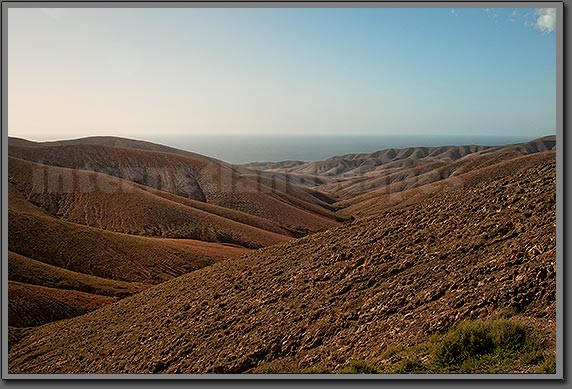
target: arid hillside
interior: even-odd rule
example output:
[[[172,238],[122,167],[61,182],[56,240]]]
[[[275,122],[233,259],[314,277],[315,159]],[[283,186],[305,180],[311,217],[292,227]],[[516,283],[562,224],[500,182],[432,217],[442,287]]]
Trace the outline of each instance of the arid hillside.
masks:
[[[410,147],[402,149],[385,149],[370,153],[350,154],[332,157],[323,161],[308,162],[296,161],[270,162],[259,162],[243,165],[243,166],[261,170],[335,177],[350,177],[355,176],[359,177],[391,168],[408,167],[421,163],[442,162],[452,162],[470,155],[480,155],[503,152],[519,152],[523,154],[530,154],[555,149],[556,140],[554,134],[527,142],[509,145],[497,146],[484,146],[474,145],[427,147]]]
[[[524,324],[545,334],[542,353],[507,368],[511,371],[532,372],[541,361],[554,355],[556,267],[555,262],[555,152],[539,150],[529,156],[526,150],[503,150],[502,158],[493,160],[488,170],[477,161],[472,176],[463,177],[463,185],[453,185],[455,176],[444,175],[443,179],[427,182],[414,200],[376,209],[371,216],[215,263],[163,283],[86,314],[23,331],[13,331],[8,370],[12,373],[217,373],[319,371],[341,371],[355,365],[354,360],[373,361],[380,371],[400,356],[387,353],[395,347],[416,347],[450,330],[462,320],[509,318],[509,322]],[[74,228],[92,229],[49,216],[19,212],[18,218],[73,224]],[[39,261],[38,253],[23,254],[23,246],[16,250],[10,250]],[[19,149],[18,158],[28,159]]]
[[[20,327],[33,326],[82,314],[140,291],[146,287],[255,249],[286,241],[338,225],[349,217],[336,214],[331,204],[334,200],[324,193],[257,175],[249,170],[244,175],[227,163],[201,155],[147,142],[113,137],[94,137],[68,141],[39,143],[17,138],[9,138],[8,184],[9,188],[10,325]]]
[[[139,292],[145,288],[145,284],[137,282],[129,282],[100,277],[69,270],[25,257],[9,251],[8,258],[8,270],[9,280],[17,282],[69,290],[75,290],[104,296],[123,297]]]
[[[339,213],[360,217],[374,215],[381,211],[395,207],[401,207],[421,201],[433,193],[444,191],[456,191],[472,187],[477,184],[491,181],[513,174],[526,166],[533,166],[544,158],[544,153],[539,153],[528,155],[512,152],[479,155],[457,161],[447,165],[446,170],[436,169],[411,178],[398,181],[368,192],[336,203],[340,208]]]
[[[8,241],[9,251],[8,262],[9,266],[8,277],[12,282],[9,289],[10,325],[23,326],[32,326],[81,314],[142,290],[149,285],[156,284],[227,258],[245,253],[248,249],[234,245],[188,239],[174,239],[139,236],[108,231],[71,222],[58,218],[27,200],[13,185],[9,183]]]
[[[245,247],[258,248],[288,239],[290,231],[273,222],[233,210],[211,209],[196,204],[201,203],[100,173],[50,166],[17,159],[10,157],[9,162],[9,183],[22,197],[42,210],[59,219],[111,231],[135,235],[196,239],[205,241],[237,244]]]
[[[57,288],[51,288],[30,284],[8,281],[8,292],[10,297],[8,305],[8,325],[15,327],[31,327],[84,314],[112,303],[117,300],[111,297],[91,294],[73,290],[64,290]]]
[[[385,149],[373,153],[351,154],[333,157],[323,161],[309,162],[291,161],[247,164],[242,167],[260,170],[267,176],[296,183],[328,194],[338,200],[333,206],[338,209],[360,202],[363,198],[374,197],[381,193],[395,193],[445,179],[457,175],[507,159],[555,149],[555,136],[547,136],[528,142],[502,146],[479,146],[475,145],[428,147],[412,147],[401,149]]]
[[[60,145],[24,147],[20,146],[9,146],[9,155],[16,158],[52,166],[96,172],[136,183],[186,198],[242,212],[280,224],[284,228],[293,230],[293,234],[298,236],[335,226],[345,219],[335,214],[326,200],[327,196],[287,183],[260,182],[254,177],[237,173],[227,164],[203,157],[199,158],[178,153],[170,153],[130,148],[123,148],[97,144],[78,144],[76,145]]]

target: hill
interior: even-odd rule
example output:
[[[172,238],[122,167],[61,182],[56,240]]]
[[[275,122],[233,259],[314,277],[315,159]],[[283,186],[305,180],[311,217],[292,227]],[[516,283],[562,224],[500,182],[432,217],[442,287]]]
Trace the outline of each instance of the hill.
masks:
[[[249,170],[244,174],[237,171],[232,165],[201,155],[147,142],[113,137],[95,137],[66,141],[40,143],[9,137],[8,188],[9,192],[10,308],[11,325],[16,327],[37,325],[78,315],[138,292],[147,287],[239,254],[338,225],[346,217],[336,215],[328,202],[329,197],[309,189],[261,178]],[[32,310],[45,307],[34,319]]]
[[[67,319],[76,316],[84,314],[112,303],[117,300],[111,297],[95,295],[77,291],[65,290],[9,281],[8,286],[9,301],[8,304],[8,325],[15,327],[29,327],[36,326],[57,320]]]
[[[73,271],[68,270],[31,259],[9,251],[8,256],[8,279],[11,281],[60,289],[73,290],[105,296],[118,297],[125,297],[141,291],[147,286],[141,283],[127,282],[103,278]]]
[[[149,238],[111,232],[59,220],[42,212],[29,203],[22,201],[13,201],[12,191],[9,202],[8,228],[9,264],[8,277],[11,281],[9,290],[10,322],[12,326],[33,326],[78,315],[111,303],[117,299],[139,292],[149,285],[158,283],[222,260],[249,251],[241,247],[184,239]],[[38,316],[34,317],[33,312],[37,308]]]
[[[556,142],[555,136],[551,135],[533,140],[529,142],[499,146],[482,146],[474,145],[427,147],[410,147],[402,149],[389,149],[381,150],[371,153],[348,154],[334,157],[321,161],[303,163],[292,161],[247,164],[246,167],[252,166],[259,170],[270,170],[282,172],[324,176],[350,177],[355,176],[360,177],[367,173],[384,170],[407,167],[421,163],[427,163],[439,161],[450,162],[460,159],[469,155],[480,155],[501,152],[519,152],[523,154],[530,154],[554,149]]]
[[[548,136],[523,143],[500,146],[482,146],[474,145],[427,147],[412,147],[401,149],[391,149],[381,150],[371,153],[349,154],[330,158],[326,160],[304,163],[293,161],[247,164],[243,167],[260,169],[265,174],[271,177],[287,177],[293,182],[328,194],[336,200],[332,205],[336,209],[344,208],[361,200],[360,195],[372,197],[384,193],[399,192],[442,180],[480,166],[498,162],[503,158],[508,158],[554,150],[556,141],[555,136]],[[344,211],[340,213],[346,215],[351,212]]]
[[[406,206],[422,200],[436,192],[456,190],[456,191],[471,187],[476,184],[493,180],[508,176],[533,165],[545,159],[547,154],[541,153],[523,156],[522,154],[513,152],[500,152],[491,154],[473,156],[459,160],[440,168],[432,169],[427,172],[384,185],[379,185],[379,189],[374,189],[362,194],[337,203],[341,213],[354,215],[356,217],[369,216],[389,208]]]
[[[213,162],[229,166],[224,162],[198,154],[163,145],[142,140],[138,140],[127,138],[112,136],[92,136],[80,138],[64,140],[40,142],[36,142],[16,137],[9,137],[9,146],[40,147],[86,145],[98,145],[139,150],[155,151],[181,155],[199,159],[203,161]]]
[[[43,146],[37,145],[31,147],[9,146],[9,155],[16,158],[52,166],[97,172],[139,184],[190,199],[245,213],[274,222],[302,234],[328,228],[338,224],[345,219],[331,211],[329,205],[323,201],[324,196],[313,195],[314,191],[297,187],[288,183],[280,183],[280,187],[286,186],[286,190],[280,192],[272,182],[260,183],[250,177],[235,172],[231,166],[222,162],[184,152],[176,153],[128,148],[113,147],[99,144],[83,144]]]
[[[26,200],[42,210],[57,218],[76,223],[127,234],[151,236],[185,238],[215,242],[239,244],[245,247],[259,247],[287,240],[289,231],[272,222],[230,210],[226,211],[203,207],[195,207],[196,202],[100,173],[55,167],[9,157],[9,181],[14,191],[19,192],[20,196],[14,196]],[[270,231],[251,226],[252,224],[266,228]]]
[[[150,238],[105,231],[91,227],[87,227],[45,216],[41,216],[9,210],[8,221],[8,243],[10,251],[47,264],[76,272],[114,280],[155,284],[211,264],[222,259],[246,252],[243,248],[193,240]]]
[[[377,360],[379,364],[391,363],[383,355],[396,346],[413,347],[445,333],[461,320],[490,319],[509,315],[511,323],[524,323],[546,333],[545,351],[532,360],[510,366],[508,370],[529,369],[554,353],[555,309],[555,152],[550,151],[521,157],[518,168],[499,177],[484,179],[482,170],[472,180],[472,185],[453,190],[434,192],[413,203],[296,240],[254,251],[241,257],[220,262],[155,286],[115,303],[73,319],[47,324],[18,335],[9,355],[9,372],[14,373],[171,373],[280,371],[285,372],[319,369],[339,371],[352,366],[354,360]]]

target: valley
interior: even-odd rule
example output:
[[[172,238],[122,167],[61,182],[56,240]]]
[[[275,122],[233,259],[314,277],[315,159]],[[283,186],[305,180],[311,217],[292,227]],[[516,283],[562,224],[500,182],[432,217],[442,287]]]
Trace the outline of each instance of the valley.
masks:
[[[223,373],[302,372],[345,373],[364,363],[371,372],[432,372],[462,367],[444,367],[433,361],[427,347],[464,322],[504,320],[543,335],[533,361],[497,362],[495,371],[537,372],[549,369],[555,351],[556,289],[556,143],[554,135],[512,145],[417,147],[338,156],[322,161],[259,162],[235,165],[198,154],[148,142],[112,137],[97,137],[41,143],[10,137],[8,170],[9,200],[9,373]],[[421,350],[416,357],[402,351],[406,349]]]

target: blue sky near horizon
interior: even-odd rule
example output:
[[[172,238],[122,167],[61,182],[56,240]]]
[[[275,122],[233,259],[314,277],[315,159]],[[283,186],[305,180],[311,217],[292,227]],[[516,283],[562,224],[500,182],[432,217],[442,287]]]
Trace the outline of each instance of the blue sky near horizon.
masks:
[[[146,138],[158,135],[189,136],[202,133],[327,134],[331,133],[490,135],[538,137],[556,132],[556,42],[554,10],[540,9],[390,9],[384,8],[244,9],[22,9],[8,9],[8,113],[9,135],[38,140],[104,135]]]

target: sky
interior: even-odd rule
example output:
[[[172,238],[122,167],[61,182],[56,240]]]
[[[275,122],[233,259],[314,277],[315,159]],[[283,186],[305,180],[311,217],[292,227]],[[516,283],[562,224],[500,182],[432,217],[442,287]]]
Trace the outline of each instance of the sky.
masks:
[[[8,115],[9,135],[38,141],[99,135],[113,135],[143,139],[158,135],[187,137],[198,134],[427,134],[529,136],[533,138],[556,132],[556,15],[554,9],[473,8],[407,9],[372,8],[256,9],[131,8],[121,9],[9,8],[8,13]]]

